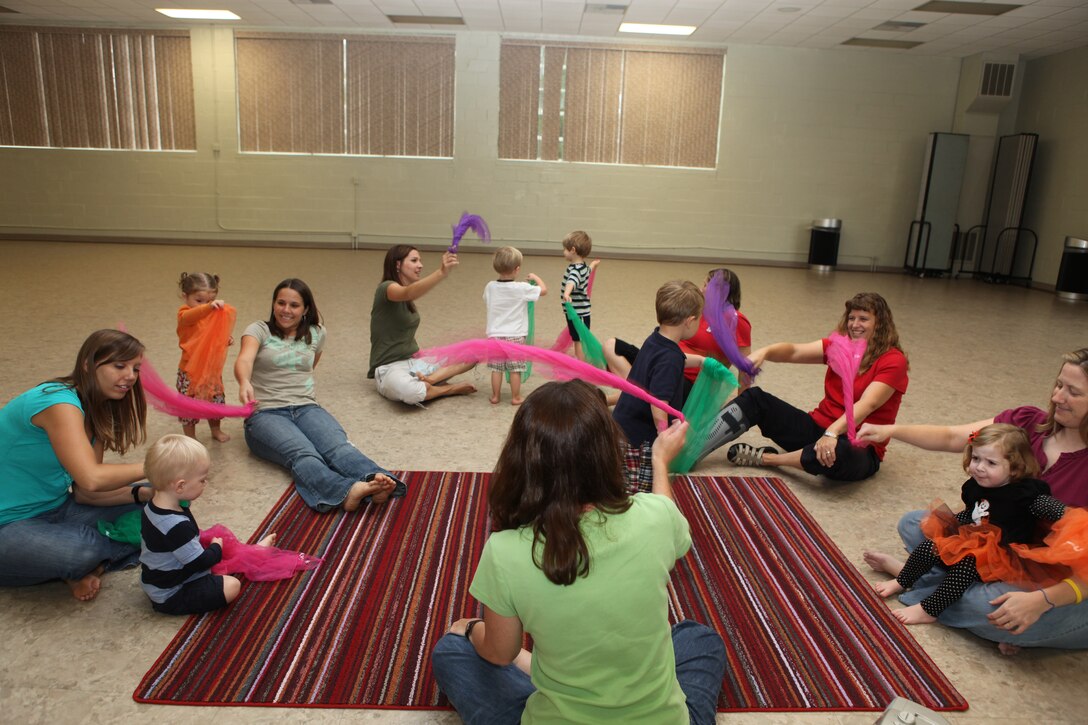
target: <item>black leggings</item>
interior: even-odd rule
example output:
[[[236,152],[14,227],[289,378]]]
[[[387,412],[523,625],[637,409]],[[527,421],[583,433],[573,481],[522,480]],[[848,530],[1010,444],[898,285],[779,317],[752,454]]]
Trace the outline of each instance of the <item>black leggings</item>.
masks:
[[[741,410],[749,427],[756,426],[764,436],[786,451],[801,450],[801,465],[806,472],[839,481],[859,481],[869,478],[879,470],[880,462],[872,446],[857,447],[851,444],[846,435],[839,436],[836,444],[835,463],[830,467],[822,465],[817,459],[814,447],[824,433],[824,428],[818,425],[809,414],[756,387],[751,387],[740,394],[733,401]]]

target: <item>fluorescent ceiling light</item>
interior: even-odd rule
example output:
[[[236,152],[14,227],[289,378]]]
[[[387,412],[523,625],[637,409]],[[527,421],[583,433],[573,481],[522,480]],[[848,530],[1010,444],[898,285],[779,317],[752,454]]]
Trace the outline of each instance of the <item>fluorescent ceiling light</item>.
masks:
[[[664,25],[654,24],[634,23],[627,22],[619,24],[619,32],[686,36],[691,34],[697,29],[696,26]]]
[[[240,16],[228,10],[208,10],[157,8],[156,11],[169,17],[177,19],[220,20],[241,20]]]

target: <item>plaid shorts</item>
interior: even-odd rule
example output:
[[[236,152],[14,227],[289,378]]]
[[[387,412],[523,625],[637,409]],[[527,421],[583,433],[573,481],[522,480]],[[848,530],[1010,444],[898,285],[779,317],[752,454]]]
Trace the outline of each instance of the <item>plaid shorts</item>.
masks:
[[[502,359],[492,361],[488,361],[488,366],[491,370],[501,372],[525,372],[527,365],[526,361],[518,361]],[[522,336],[510,337],[497,336],[492,339],[521,344],[525,343],[526,337]]]
[[[620,445],[624,458],[624,470],[628,494],[651,492],[653,479],[652,458],[652,443],[646,442],[637,447],[632,446],[623,440]]]

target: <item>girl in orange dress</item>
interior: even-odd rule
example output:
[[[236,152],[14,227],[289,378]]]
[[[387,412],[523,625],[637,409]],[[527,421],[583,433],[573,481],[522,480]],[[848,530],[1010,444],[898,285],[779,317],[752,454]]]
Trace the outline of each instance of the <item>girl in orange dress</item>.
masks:
[[[227,347],[233,343],[232,331],[236,316],[235,308],[218,299],[219,276],[207,273],[182,273],[179,279],[179,290],[184,303],[178,311],[177,332],[182,353],[178,368],[177,390],[184,395],[200,400],[221,404],[225,402],[222,372],[226,357]],[[231,439],[221,428],[221,419],[209,419],[212,438],[222,443]],[[196,419],[179,418],[185,435],[195,438]]]
[[[917,604],[893,612],[905,624],[934,622],[944,609],[959,599],[970,585],[979,581],[1002,581],[1035,587],[1062,580],[1061,569],[1050,571],[1022,557],[1029,545],[1042,543],[1039,521],[1056,522],[1066,514],[1066,506],[1050,495],[1050,488],[1045,482],[1035,479],[1040,470],[1023,429],[1007,424],[991,424],[971,435],[964,453],[964,468],[972,477],[962,485],[961,496],[966,508],[954,516],[943,506],[935,508],[923,522],[922,527],[927,539],[914,550],[896,578],[873,586],[885,598],[902,592],[939,562],[947,568],[947,577],[931,595]]]

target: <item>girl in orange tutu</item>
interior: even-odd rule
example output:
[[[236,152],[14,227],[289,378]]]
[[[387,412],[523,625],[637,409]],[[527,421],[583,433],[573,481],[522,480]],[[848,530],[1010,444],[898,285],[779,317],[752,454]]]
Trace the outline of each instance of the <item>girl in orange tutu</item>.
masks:
[[[1012,552],[1009,546],[1042,543],[1039,520],[1055,522],[1065,514],[1066,506],[1050,495],[1050,487],[1038,479],[1039,467],[1023,429],[1007,424],[990,424],[970,436],[963,457],[964,470],[972,477],[962,485],[961,496],[966,508],[954,516],[945,506],[936,507],[923,522],[922,527],[927,539],[912,551],[897,578],[873,586],[883,598],[895,595],[910,587],[936,564],[943,564],[949,573],[934,593],[917,604],[892,612],[904,624],[935,622],[940,612],[959,599],[970,585],[979,581],[1000,581],[1038,585],[1062,580],[1038,565],[1020,558],[1023,546]]]
[[[184,395],[200,400],[218,403],[225,403],[222,373],[228,346],[233,343],[232,331],[236,316],[236,310],[218,298],[219,276],[206,273],[182,273],[179,279],[180,294],[184,302],[178,312],[177,333],[182,354],[178,369],[177,390]],[[212,437],[218,442],[230,441],[230,436],[221,429],[221,419],[209,419]],[[185,435],[195,439],[196,419],[179,418]]]

